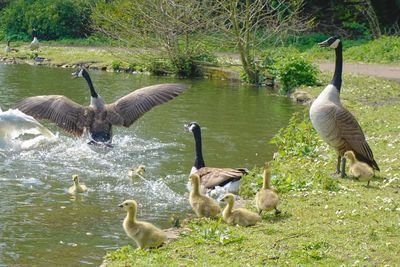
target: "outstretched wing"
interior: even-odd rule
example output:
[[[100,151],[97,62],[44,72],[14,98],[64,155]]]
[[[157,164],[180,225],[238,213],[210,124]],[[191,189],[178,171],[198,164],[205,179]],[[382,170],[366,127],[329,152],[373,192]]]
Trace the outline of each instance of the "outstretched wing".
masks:
[[[185,91],[188,87],[187,85],[179,84],[160,84],[146,87],[137,90],[119,99],[113,103],[106,106],[107,112],[107,120],[114,125],[121,125],[128,127],[145,113],[156,106],[167,102]]]
[[[359,124],[353,115],[348,110],[343,107],[337,109],[335,116],[337,127],[340,132],[340,136],[344,139],[348,146],[353,150],[356,155],[357,159],[366,163],[375,169],[380,170],[375,160],[371,149],[368,144],[366,140],[363,132]]]
[[[13,107],[37,119],[48,119],[67,132],[76,136],[81,136],[85,128],[91,123],[94,114],[92,109],[89,107],[85,107],[74,102],[65,96],[59,95],[47,95],[43,96],[36,96],[28,97],[17,102]]]

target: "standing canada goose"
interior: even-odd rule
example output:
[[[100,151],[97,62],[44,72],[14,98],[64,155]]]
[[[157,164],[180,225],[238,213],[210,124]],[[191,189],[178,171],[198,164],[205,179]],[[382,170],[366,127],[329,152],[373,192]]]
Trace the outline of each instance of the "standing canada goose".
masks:
[[[374,172],[372,168],[367,164],[363,162],[358,161],[353,151],[346,151],[344,155],[345,158],[349,160],[349,174],[356,178],[360,181],[368,181],[367,186],[369,186],[370,181],[374,175]]]
[[[70,194],[83,193],[87,191],[87,189],[86,185],[80,183],[78,175],[74,175],[72,176],[73,184],[69,189],[68,191]]]
[[[234,195],[230,193],[227,194],[221,198],[221,201],[227,203],[226,207],[225,208],[222,213],[223,219],[226,223],[235,225],[246,226],[250,226],[254,225],[258,222],[261,221],[261,217],[258,214],[242,208],[233,209],[234,203]]]
[[[123,222],[123,227],[127,235],[131,238],[136,242],[138,247],[142,249],[149,248],[155,248],[159,247],[164,243],[166,239],[166,235],[163,231],[152,224],[147,222],[141,221],[136,220],[137,210],[137,205],[136,201],[132,200],[126,200],[118,206],[128,212]]]
[[[37,38],[38,37],[34,37],[30,45],[30,49],[33,51],[34,50],[38,51],[40,44],[39,46],[39,42]]]
[[[346,108],[342,106],[340,99],[340,92],[342,81],[342,69],[343,65],[342,56],[342,42],[336,37],[331,37],[324,41],[318,44],[322,47],[330,47],[335,49],[336,56],[335,71],[331,82],[320,94],[312,104],[310,110],[310,118],[314,127],[322,139],[329,145],[335,149],[338,155],[336,174],[341,174],[342,178],[346,176],[345,171],[346,160],[343,156],[346,151],[353,150],[358,160],[366,163],[374,169],[380,170],[375,160],[372,152],[365,138],[363,131],[355,118]],[[342,166],[339,165],[342,159]]]
[[[264,168],[263,175],[263,185],[262,189],[258,192],[257,193],[255,198],[256,206],[260,215],[263,210],[268,211],[275,209],[275,214],[279,214],[281,212],[277,209],[278,201],[279,203],[279,198],[277,193],[276,190],[272,189],[270,185],[270,178],[271,172],[268,163],[266,163]]]
[[[248,170],[244,168],[220,168],[206,167],[203,157],[202,150],[201,129],[199,124],[195,122],[191,122],[185,126],[187,130],[193,133],[195,141],[195,158],[194,165],[191,170],[190,175],[196,173],[200,178],[202,187],[209,193],[213,195],[211,191],[218,187],[223,187],[223,194],[228,192],[232,193],[236,193],[239,191],[240,181],[243,175],[248,174]]]
[[[88,84],[91,95],[91,101],[90,106],[83,106],[74,102],[65,96],[59,95],[49,95],[28,97],[17,102],[14,107],[32,116],[37,119],[47,119],[55,123],[66,131],[76,136],[82,136],[85,130],[89,133],[90,144],[101,144],[110,145],[112,141],[112,125],[128,127],[145,113],[154,107],[169,101],[187,89],[187,86],[182,84],[160,84],[142,88],[122,97],[111,104],[106,104],[99,94],[95,90],[89,75],[85,69],[81,69],[72,74],[73,78],[80,77],[84,77]]]
[[[221,210],[217,202],[211,198],[201,194],[200,189],[200,178],[198,174],[191,174],[190,178],[192,185],[192,189],[190,193],[189,200],[191,206],[194,211],[198,217],[202,217],[215,218],[220,214]]]

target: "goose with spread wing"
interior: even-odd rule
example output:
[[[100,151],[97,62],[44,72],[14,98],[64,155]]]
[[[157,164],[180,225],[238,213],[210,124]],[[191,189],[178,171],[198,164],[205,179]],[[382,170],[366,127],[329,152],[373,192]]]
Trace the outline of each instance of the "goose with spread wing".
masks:
[[[28,97],[17,102],[14,107],[29,115],[37,119],[48,119],[69,133],[76,136],[82,136],[86,130],[89,134],[90,144],[101,144],[110,145],[112,141],[112,125],[128,127],[131,125],[145,113],[156,106],[167,102],[185,91],[188,87],[183,84],[159,84],[146,87],[136,90],[110,104],[106,104],[94,87],[88,72],[83,68],[72,74],[73,78],[80,77],[84,77],[88,84],[91,95],[91,102],[89,106],[84,106],[76,103],[65,96],[61,95],[49,95]]]

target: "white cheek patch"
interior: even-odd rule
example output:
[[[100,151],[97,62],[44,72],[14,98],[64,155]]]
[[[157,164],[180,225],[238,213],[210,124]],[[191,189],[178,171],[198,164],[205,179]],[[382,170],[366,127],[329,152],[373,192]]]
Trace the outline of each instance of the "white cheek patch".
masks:
[[[193,123],[189,128],[189,131],[193,131],[193,130],[195,126]]]
[[[329,46],[336,49],[340,42],[340,39],[337,39]]]
[[[83,75],[82,76],[83,70],[82,68],[78,74],[78,77],[82,77]]]

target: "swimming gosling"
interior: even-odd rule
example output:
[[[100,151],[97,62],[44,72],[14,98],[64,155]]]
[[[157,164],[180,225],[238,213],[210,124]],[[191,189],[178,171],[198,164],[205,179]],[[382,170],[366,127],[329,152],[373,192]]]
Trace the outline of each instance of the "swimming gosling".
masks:
[[[257,209],[259,214],[261,214],[263,210],[268,211],[275,209],[275,213],[276,215],[280,213],[281,213],[277,208],[277,206],[279,202],[279,198],[277,193],[275,189],[271,188],[270,183],[270,178],[271,172],[268,163],[266,163],[263,173],[263,185],[262,189],[258,192],[257,193],[255,199]]]
[[[164,243],[166,239],[166,235],[163,231],[152,224],[147,222],[141,221],[136,220],[137,210],[137,204],[135,200],[126,200],[118,206],[128,212],[123,222],[123,227],[127,235],[133,239],[136,243],[138,247],[142,249],[149,248],[155,248],[159,247]]]
[[[221,210],[217,202],[211,198],[201,194],[200,189],[200,178],[198,174],[191,174],[190,178],[192,185],[192,189],[189,196],[189,201],[192,208],[198,217],[202,217],[215,218],[220,214]]]
[[[346,151],[344,155],[346,159],[350,161],[349,168],[349,174],[354,177],[358,179],[360,181],[368,181],[367,186],[369,186],[370,181],[374,175],[374,172],[372,168],[367,164],[358,160],[355,155],[353,151],[349,150],[351,151]]]
[[[83,193],[87,191],[87,189],[86,185],[80,183],[79,180],[79,176],[77,175],[72,175],[72,179],[74,184],[70,187],[68,191],[70,194]]]
[[[137,167],[133,168],[128,171],[128,176],[132,178],[141,177],[139,178],[145,179],[143,178],[143,174],[144,174],[146,170],[145,171],[145,166],[142,164],[138,165]]]
[[[235,225],[246,226],[250,226],[254,225],[258,222],[261,221],[261,217],[256,213],[250,211],[243,208],[233,209],[234,203],[234,195],[230,193],[228,193],[220,200],[223,202],[227,203],[227,205],[223,211],[222,214],[223,219],[226,223]]]

